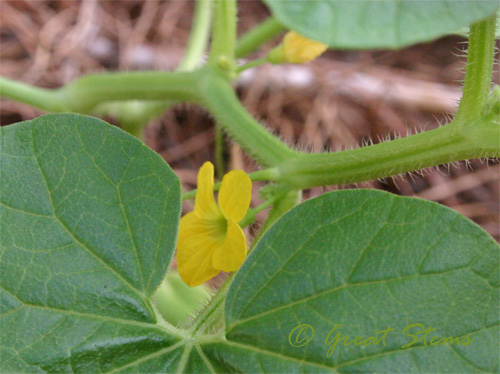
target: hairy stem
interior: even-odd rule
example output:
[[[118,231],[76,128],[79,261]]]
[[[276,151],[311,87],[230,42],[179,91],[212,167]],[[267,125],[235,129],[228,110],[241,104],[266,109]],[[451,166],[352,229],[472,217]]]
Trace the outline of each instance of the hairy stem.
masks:
[[[464,127],[457,127],[450,124],[433,130],[395,140],[357,149],[332,153],[316,154],[302,154],[285,162],[277,168],[280,174],[277,180],[288,183],[299,189],[336,184],[343,184],[352,183],[387,177],[424,168],[473,158],[492,157],[500,157],[500,124],[493,114],[488,116],[484,116],[468,124]]]
[[[298,153],[290,148],[269,132],[252,117],[246,110],[236,96],[231,86],[225,79],[215,72],[210,72],[204,76],[201,85],[202,94],[204,98],[203,103],[233,140],[239,143],[241,147],[258,161],[262,166],[275,166],[298,154]]]
[[[208,302],[207,306],[203,309],[199,315],[194,321],[188,332],[191,336],[200,335],[205,335],[209,333],[212,326],[219,326],[223,324],[224,310],[224,304],[225,298],[229,289],[229,286],[235,274],[234,272],[217,291],[213,298]]]
[[[470,29],[469,44],[467,58],[466,72],[464,82],[463,92],[458,111],[456,115],[457,124],[466,123],[471,121],[479,115],[483,114],[490,91],[494,58],[496,13],[490,17],[484,20],[472,24]]]
[[[489,98],[493,61],[495,29],[495,16],[471,25],[468,60],[463,95],[456,118],[447,125],[434,130],[376,145],[342,152],[318,154],[303,154],[282,164],[278,168],[280,175],[279,180],[288,183],[297,188],[304,188],[334,184],[352,183],[391,176],[424,168],[473,158],[500,157],[500,125],[498,117],[491,108],[491,113],[484,113],[490,100]],[[491,103],[490,108],[496,107]]]

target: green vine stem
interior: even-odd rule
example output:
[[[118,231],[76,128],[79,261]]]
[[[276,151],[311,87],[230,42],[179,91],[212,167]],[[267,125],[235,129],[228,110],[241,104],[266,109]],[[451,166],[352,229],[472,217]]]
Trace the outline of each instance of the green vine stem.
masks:
[[[236,96],[230,84],[222,75],[212,72],[206,72],[200,86],[204,99],[203,103],[207,108],[216,118],[220,124],[231,137],[234,140],[240,144],[244,150],[257,160],[262,166],[275,166],[299,154],[299,153],[290,148],[273,135],[257,122],[246,110],[242,105]]]
[[[273,39],[286,29],[273,17],[270,17],[264,21],[241,37],[237,43],[235,53],[237,58],[243,58],[259,48],[263,44]]]
[[[192,101],[196,95],[194,89],[189,88],[196,79],[195,75],[181,75],[174,73],[144,72],[136,73],[117,73],[94,75],[89,75],[78,79],[66,86],[55,90],[36,87],[0,76],[0,95],[9,98],[22,102],[49,112],[64,112],[69,111],[87,114],[106,115],[110,114],[125,120],[124,127],[135,135],[140,135],[141,129],[135,128],[137,123],[144,123],[161,114],[172,102],[164,101],[170,99],[174,101],[185,99]],[[207,46],[210,28],[212,0],[197,0],[191,32],[184,56],[177,70],[185,72],[195,70]]]
[[[32,106],[46,111],[53,112],[69,111],[72,108],[67,108],[64,104],[65,99],[59,90],[46,89],[33,86],[3,77],[0,77],[0,94],[1,96],[25,103]]]
[[[61,88],[53,90],[34,87],[29,85],[5,78],[0,77],[0,92],[2,96],[17,100],[49,112],[76,112],[86,114],[90,113],[101,103],[107,101],[134,100],[156,100],[161,99],[179,101],[189,101],[196,102],[200,100],[197,87],[200,77],[200,71],[192,72],[142,72],[98,74],[84,76]]]
[[[168,107],[171,102],[159,101],[148,101],[132,100],[130,101],[108,101],[98,105],[93,109],[91,114],[99,117],[110,115],[118,119],[119,126],[126,131],[131,134],[142,140],[143,138],[143,126],[162,114]]]
[[[96,107],[92,114],[100,116],[107,115],[112,115],[119,119],[120,126],[128,132],[142,139],[143,126],[153,119],[158,117],[175,102],[169,101],[141,101],[135,100],[132,101],[104,102]],[[195,10],[194,12],[192,26],[184,55],[176,70],[179,71],[191,71],[197,68],[208,44],[211,21],[211,14],[212,0],[196,0]]]
[[[211,16],[212,0],[197,0],[191,29],[186,51],[176,71],[191,71],[197,68],[208,44],[211,21]]]
[[[260,58],[262,59],[258,59],[250,61],[247,63],[241,66],[240,66],[236,69],[237,73],[240,73],[246,70],[269,62],[269,59],[267,58]]]
[[[105,102],[97,106],[92,114],[100,116],[107,115],[112,115],[119,119],[119,123],[122,128],[133,135],[141,139],[143,136],[143,128],[152,120],[158,117],[168,109],[175,102],[171,101],[141,101],[136,100],[132,101]],[[184,55],[176,70],[179,71],[192,71],[198,66],[208,44],[209,35],[211,20],[211,12],[212,0],[196,0],[194,15],[190,34]]]
[[[163,281],[156,290],[152,298],[153,303],[161,314],[164,320],[174,326],[179,327],[187,324],[189,318],[195,310],[200,309],[201,306],[208,302],[210,295],[205,286],[190,287],[186,285],[177,272],[172,271],[168,273]]]
[[[234,59],[236,43],[236,35],[237,13],[236,0],[214,0],[214,18],[211,49],[209,57],[209,64],[214,67],[217,67],[225,71],[231,72],[234,68]]]
[[[215,166],[217,179],[222,180],[225,173],[224,152],[225,148],[224,135],[222,129],[220,125],[216,123],[215,128]]]
[[[257,215],[259,213],[271,206],[279,203],[283,199],[286,194],[287,190],[285,192],[271,197],[265,201],[261,204],[254,208],[248,208],[247,212],[245,216],[239,223],[240,227],[244,228],[254,223]]]
[[[253,248],[267,230],[280,218],[286,213],[302,201],[302,190],[288,189],[285,195],[281,196],[275,201],[266,221],[260,230],[257,237],[255,238],[252,247],[251,251]]]
[[[463,94],[456,116],[456,124],[467,123],[483,113],[490,92],[494,58],[496,14],[482,21],[472,24],[470,29],[469,44],[467,59],[466,72],[464,81]]]
[[[38,88],[0,77],[0,94],[52,112],[70,111],[89,113],[99,104],[106,101],[127,100],[182,100],[200,103],[209,109],[226,132],[263,166],[277,167],[269,177],[273,180],[287,183],[298,189],[322,185],[348,183],[385,177],[445,163],[473,158],[500,156],[498,120],[490,114],[484,115],[491,79],[490,75],[494,45],[494,24],[491,18],[472,25],[472,36],[470,41],[467,74],[465,81],[464,94],[456,119],[442,128],[389,142],[349,151],[320,154],[302,154],[288,147],[259,124],[245,109],[239,101],[225,75],[217,72],[209,66],[192,72],[161,73],[157,72],[90,75],[79,79],[64,87],[54,90]],[[219,6],[230,3],[220,0]],[[482,38],[490,42],[488,46]]]
[[[196,336],[209,334],[214,326],[221,328],[224,322],[224,302],[231,283],[236,273],[233,273],[221,286],[211,300],[207,303],[206,307],[202,310],[188,330],[188,334],[193,337]]]
[[[162,73],[152,72],[142,72],[138,73],[119,73],[100,75],[88,75],[63,88],[62,90],[71,105],[72,108],[79,108],[78,112],[88,111],[95,107],[99,103],[110,99],[115,100],[127,100],[132,99],[151,100],[155,100],[159,98],[177,101],[196,101],[197,97],[197,93],[196,86],[199,79],[198,72],[166,72]]]
[[[464,85],[464,92],[456,118],[447,125],[434,130],[380,144],[342,152],[318,154],[303,154],[287,161],[278,167],[280,175],[278,179],[300,189],[323,185],[352,183],[386,177],[442,164],[475,158],[500,157],[500,125],[498,115],[491,109],[489,113],[485,113],[485,108],[494,108],[499,98],[493,95],[489,97],[493,61],[495,33],[495,16],[472,25],[466,75]]]
[[[287,161],[278,167],[279,176],[278,180],[288,183],[296,188],[303,189],[318,186],[353,183],[391,176],[424,168],[452,162],[475,158],[500,157],[500,126],[493,114],[478,119],[462,127],[455,127],[450,124],[433,130],[375,145],[361,148],[333,153],[315,154],[303,154]]]
[[[258,243],[262,237],[273,224],[286,213],[302,201],[302,191],[293,189],[288,187],[283,192],[278,194],[259,206],[249,211],[242,221],[239,224],[242,228],[253,222],[257,213],[266,208],[272,204],[272,207],[264,224],[260,229],[257,235],[253,240],[252,244],[247,253],[250,254]]]

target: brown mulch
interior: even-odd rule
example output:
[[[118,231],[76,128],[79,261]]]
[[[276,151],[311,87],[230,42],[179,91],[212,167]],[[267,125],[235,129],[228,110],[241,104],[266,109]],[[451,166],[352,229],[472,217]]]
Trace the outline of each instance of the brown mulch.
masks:
[[[459,36],[449,36],[430,43],[421,44],[398,51],[329,51],[315,62],[299,66],[261,66],[243,74],[237,88],[243,103],[256,118],[297,148],[313,151],[346,149],[434,128],[443,123],[453,114],[460,96],[460,82],[463,77],[465,39]],[[192,1],[98,1],[0,0],[0,75],[43,87],[59,87],[86,73],[110,70],[173,70],[181,58],[188,35],[194,5]],[[468,165],[464,163],[425,170],[421,172],[385,180],[360,183],[358,187],[376,188],[407,196],[415,196],[439,202],[460,212],[479,224],[496,239],[500,241],[499,210],[500,165],[494,161],[472,160]],[[209,115],[193,105],[183,104],[175,107],[150,124],[147,130],[146,143],[165,158],[179,175],[186,189],[194,188],[197,170],[203,162],[214,158],[214,125]],[[26,105],[3,99],[0,103],[0,119],[2,126],[33,118],[43,113]],[[257,1],[240,1],[240,32],[246,31],[269,14],[265,6]],[[255,170],[256,166],[237,146],[227,141],[227,154],[229,167]],[[305,198],[316,196],[325,191],[356,186],[334,186],[312,189],[304,193]],[[267,45],[251,57],[261,56],[271,47]],[[500,82],[497,64],[495,75],[496,84]],[[258,222],[263,223],[265,214],[260,214]],[[259,201],[255,193],[254,204]]]

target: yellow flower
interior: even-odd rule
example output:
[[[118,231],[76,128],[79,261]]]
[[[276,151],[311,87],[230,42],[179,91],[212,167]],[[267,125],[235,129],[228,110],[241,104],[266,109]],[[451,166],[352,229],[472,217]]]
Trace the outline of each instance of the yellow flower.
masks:
[[[238,224],[244,217],[250,204],[252,182],[246,173],[241,170],[234,170],[225,175],[222,181],[218,198],[219,206],[215,201],[213,192],[214,180],[214,167],[210,162],[206,162],[200,169],[198,175],[198,190],[196,195],[194,211],[187,214],[180,220],[179,236],[177,250],[177,265],[180,276],[190,286],[197,286],[210,279],[222,271],[227,272],[235,271],[240,268],[246,257],[247,251],[246,239],[242,230]]]
[[[281,63],[285,62],[292,63],[304,63],[313,60],[325,52],[328,47],[326,44],[309,39],[293,31],[289,31],[284,38],[282,44],[271,50],[268,57],[270,62],[275,63]]]

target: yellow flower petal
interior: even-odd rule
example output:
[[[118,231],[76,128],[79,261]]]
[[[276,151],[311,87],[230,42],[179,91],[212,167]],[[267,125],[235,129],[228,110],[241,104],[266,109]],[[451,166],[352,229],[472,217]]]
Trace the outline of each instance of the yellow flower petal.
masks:
[[[237,223],[244,217],[250,204],[252,183],[247,174],[240,170],[228,173],[223,179],[219,196],[219,206],[215,202],[213,191],[214,166],[208,161],[200,169],[198,176],[198,191],[196,197],[194,211],[184,216],[180,223],[177,256],[178,271],[183,280],[190,286],[196,286],[201,284],[218,274],[221,270],[230,272],[236,270],[241,266],[245,259],[247,251],[246,239],[243,232]]]
[[[224,244],[221,246],[217,247],[213,253],[212,262],[213,267],[226,272],[230,272],[238,270],[245,260],[247,252],[247,245],[245,236],[240,226],[235,222],[231,220],[228,220],[226,238]]]
[[[186,284],[193,287],[201,284],[218,274],[220,270],[213,267],[212,262],[213,253],[218,248],[223,246],[225,241],[225,221],[211,221],[198,218],[193,212],[185,215],[180,221],[178,245],[177,246],[177,265],[179,274]]]
[[[285,35],[283,42],[285,55],[288,62],[295,63],[304,63],[313,60],[326,51],[328,47],[326,44],[309,39],[295,32],[291,31]]]
[[[238,222],[242,220],[246,213],[250,204],[252,183],[248,175],[243,170],[234,170],[225,175],[222,181],[218,199],[220,208],[226,218]]]
[[[197,189],[194,212],[199,218],[216,219],[220,218],[223,215],[215,201],[213,189],[214,185],[214,168],[213,164],[209,162],[205,162],[198,172],[197,183]]]

